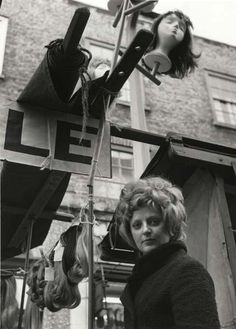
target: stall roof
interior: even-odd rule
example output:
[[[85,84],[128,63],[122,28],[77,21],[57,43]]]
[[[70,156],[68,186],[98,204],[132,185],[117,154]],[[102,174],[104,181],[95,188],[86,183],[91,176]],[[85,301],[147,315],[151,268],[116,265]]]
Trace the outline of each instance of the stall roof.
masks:
[[[116,136],[144,142],[145,143],[155,144],[160,146],[157,152],[148,165],[141,177],[154,176],[158,175],[167,178],[182,188],[185,183],[192,175],[196,169],[203,168],[208,170],[223,179],[228,192],[227,197],[231,214],[231,218],[236,218],[236,149],[224,145],[211,143],[197,139],[190,138],[176,133],[169,133],[166,137],[139,131],[133,129],[127,128],[117,130],[113,126],[112,134]],[[109,244],[109,235],[105,236],[101,244],[103,248],[103,254],[101,258],[107,261],[129,262],[134,262],[136,255],[128,245],[124,243],[118,232],[113,229],[110,233],[110,240],[112,237],[116,244],[112,249]],[[114,216],[110,225],[116,222]],[[231,224],[236,228],[236,222]]]
[[[224,145],[211,143],[191,138],[174,133],[168,133],[165,143],[162,143],[159,149],[147,167],[141,177],[146,177],[152,175],[160,175],[165,177],[176,183],[177,185],[182,186],[195,170],[197,168],[201,167],[213,170],[215,174],[223,178],[226,184],[232,185],[236,185],[236,149]]]

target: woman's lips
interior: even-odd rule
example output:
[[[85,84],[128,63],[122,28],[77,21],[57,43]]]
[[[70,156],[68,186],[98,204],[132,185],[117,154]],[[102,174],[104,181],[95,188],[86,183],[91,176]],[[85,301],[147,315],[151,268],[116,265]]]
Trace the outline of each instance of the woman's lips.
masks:
[[[152,243],[156,240],[149,238],[151,239],[146,239],[142,241],[142,244],[147,243]]]

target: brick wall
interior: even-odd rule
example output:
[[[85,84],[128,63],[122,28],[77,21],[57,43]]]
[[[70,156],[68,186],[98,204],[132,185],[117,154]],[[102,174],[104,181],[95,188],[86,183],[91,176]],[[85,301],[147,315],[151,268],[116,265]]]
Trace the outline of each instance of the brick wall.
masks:
[[[162,84],[158,87],[145,78],[146,94],[146,101],[150,108],[146,113],[148,130],[157,134],[164,135],[170,131],[175,132],[204,140],[236,147],[236,130],[224,128],[214,126],[212,113],[204,75],[204,69],[211,69],[236,76],[236,48],[228,45],[207,40],[203,38],[195,37],[195,45],[196,51],[200,51],[202,55],[199,61],[199,67],[194,73],[180,81],[165,76],[161,77]],[[6,99],[15,100],[26,84],[39,64],[46,52],[44,46],[54,39],[63,37],[78,4],[72,1],[62,0],[20,0],[16,1],[4,0],[1,9],[1,15],[9,16],[9,22],[3,71],[5,78],[0,80],[0,107]],[[91,15],[83,36],[92,38],[110,43],[115,43],[118,31],[112,27],[114,17],[104,11],[91,7]],[[87,200],[87,176],[72,175],[70,185],[62,203],[62,208],[72,212],[86,204]],[[110,185],[108,181],[104,180],[95,186],[95,210],[111,213],[115,208],[121,184]],[[57,316],[46,316],[45,328],[69,328],[69,315],[63,311]],[[113,122],[129,126],[130,122],[129,108],[120,105],[119,110],[113,111]],[[55,232],[58,230],[52,229],[45,243],[47,247],[55,240]],[[86,44],[85,39],[81,43]]]
[[[207,92],[204,74],[204,69],[210,69],[236,76],[236,63],[235,58],[236,48],[225,44],[215,42],[201,38],[195,36],[195,45],[196,51],[202,54],[199,61],[199,67],[194,73],[180,81],[167,77],[161,77],[162,84],[158,87],[146,79],[146,98],[151,110],[147,112],[147,123],[150,131],[164,135],[170,131],[178,132],[193,137],[220,143],[236,147],[235,129],[222,128],[214,126],[209,97]],[[3,70],[6,79],[0,81],[0,97],[15,100],[30,78],[46,52],[44,46],[54,39],[63,37],[78,3],[71,1],[59,0],[49,1],[43,0],[33,1],[21,0],[14,3],[8,0],[3,2],[2,14],[9,17],[9,24],[4,65]],[[91,14],[82,39],[88,37],[110,43],[115,43],[118,30],[112,27],[114,17],[104,11],[91,7]],[[116,111],[113,118],[114,122],[128,125],[130,121],[129,111],[125,107],[121,107],[120,111]]]

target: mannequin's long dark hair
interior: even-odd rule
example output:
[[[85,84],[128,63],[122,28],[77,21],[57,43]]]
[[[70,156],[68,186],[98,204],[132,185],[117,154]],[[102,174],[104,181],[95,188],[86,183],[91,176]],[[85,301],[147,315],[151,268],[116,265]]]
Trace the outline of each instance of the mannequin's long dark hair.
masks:
[[[166,17],[173,14],[175,15],[184,21],[186,25],[186,29],[184,37],[181,43],[173,49],[171,51],[169,54],[169,57],[172,63],[172,67],[169,71],[164,73],[169,75],[175,78],[179,78],[181,79],[189,73],[194,71],[197,66],[196,59],[200,57],[200,54],[194,54],[192,48],[192,34],[190,28],[194,28],[190,18],[177,9],[173,11],[169,11],[159,16],[154,21],[151,30],[154,34],[153,40],[147,51],[149,52],[155,49],[158,43],[158,36],[157,32],[160,22]],[[145,64],[144,65],[149,69]]]

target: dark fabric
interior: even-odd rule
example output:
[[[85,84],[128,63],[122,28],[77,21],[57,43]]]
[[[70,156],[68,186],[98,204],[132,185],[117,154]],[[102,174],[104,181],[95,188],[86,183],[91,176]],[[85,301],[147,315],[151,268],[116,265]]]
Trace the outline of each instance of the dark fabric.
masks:
[[[108,228],[108,232],[101,242],[100,241],[99,247],[101,254],[100,258],[103,260],[108,261],[112,261],[128,263],[135,263],[136,256],[136,252],[129,245],[124,239],[122,239],[119,233],[114,216],[113,217]]]
[[[209,274],[202,264],[187,255],[185,245],[181,242],[172,242],[161,246],[156,250],[141,258],[135,266],[133,272],[121,297],[122,304],[124,305],[125,327],[127,329],[220,329],[215,298],[214,284]]]
[[[63,39],[58,39],[53,41],[46,47],[48,48],[47,55],[48,66],[55,90],[56,90],[57,94],[62,101],[67,102],[70,98],[73,91],[79,78],[79,69],[83,64],[86,68],[88,64],[87,56],[81,51],[77,48],[72,52],[68,53],[70,54],[64,52],[63,43]]]
[[[65,84],[63,90],[62,86],[64,81],[61,81],[61,86],[58,82],[56,88],[54,85],[55,79],[52,78],[48,61],[48,54],[46,54],[26,86],[18,98],[17,101],[24,104],[35,106],[35,110],[39,110],[38,106],[47,109],[66,112],[81,115],[83,114],[82,103],[82,88],[76,91],[74,95],[68,101],[64,101],[58,94],[60,87],[63,91],[62,93],[64,96],[69,94],[69,90]],[[88,82],[89,94],[89,113],[91,117],[100,118],[103,111],[103,97],[107,96],[108,91],[105,91],[103,87],[110,71],[107,71],[103,76]],[[101,101],[97,102],[97,97],[101,97]]]
[[[64,53],[62,39],[52,41],[47,47],[48,49],[45,56],[29,82],[18,98],[18,101],[22,102],[26,102],[33,105],[38,105],[46,107],[46,108],[59,109],[68,102],[79,77],[79,68],[86,63],[86,55],[81,51],[77,49],[68,55]]]
[[[27,237],[25,237],[21,244],[16,247],[9,247],[9,243],[17,230],[28,210],[31,206],[40,191],[46,182],[51,172],[47,169],[41,170],[37,167],[29,166],[24,164],[20,164],[7,161],[4,161],[1,173],[1,189],[2,193],[1,198],[1,257],[2,260],[21,254],[23,249],[25,251]],[[46,237],[50,228],[54,215],[54,213],[58,208],[63,198],[70,180],[71,173],[65,173],[64,177],[45,207],[44,211],[36,221],[33,228],[31,248],[41,245]]]
[[[177,241],[161,245],[160,247],[152,251],[146,255],[140,258],[136,264],[133,269],[132,274],[128,280],[132,297],[134,298],[143,281],[149,276],[162,267],[168,262],[170,258],[174,256],[177,252],[181,250],[186,253],[187,249],[184,243],[180,241]]]

